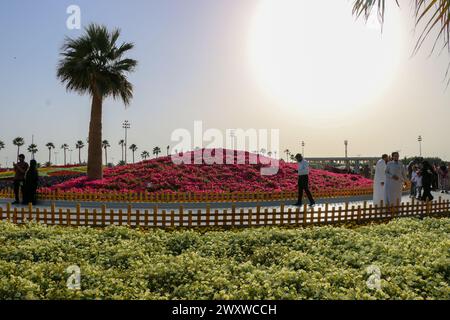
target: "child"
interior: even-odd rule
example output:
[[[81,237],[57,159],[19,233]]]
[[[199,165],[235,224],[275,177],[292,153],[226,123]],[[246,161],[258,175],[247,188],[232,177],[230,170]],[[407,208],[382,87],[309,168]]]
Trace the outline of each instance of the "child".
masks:
[[[415,198],[417,195],[417,186],[418,170],[417,166],[413,166],[412,169],[413,169],[411,173],[411,182],[412,186],[411,187],[410,198]]]
[[[418,169],[412,173],[412,183],[415,185],[416,189],[416,198],[420,200],[422,197],[422,190],[423,186],[422,181],[422,175],[420,169]]]

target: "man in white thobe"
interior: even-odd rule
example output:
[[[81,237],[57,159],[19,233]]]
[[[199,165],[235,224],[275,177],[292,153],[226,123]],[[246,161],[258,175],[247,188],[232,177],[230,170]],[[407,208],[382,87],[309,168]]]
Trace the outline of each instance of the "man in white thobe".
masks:
[[[395,151],[392,155],[393,160],[388,163],[386,169],[386,181],[385,185],[386,193],[386,201],[388,205],[395,205],[401,202],[403,190],[403,186],[407,179],[407,172],[405,167],[399,160],[399,153]]]
[[[381,159],[377,162],[375,170],[374,185],[373,204],[379,206],[386,204],[386,194],[385,190],[386,176],[386,171],[388,159],[388,155],[384,154]]]

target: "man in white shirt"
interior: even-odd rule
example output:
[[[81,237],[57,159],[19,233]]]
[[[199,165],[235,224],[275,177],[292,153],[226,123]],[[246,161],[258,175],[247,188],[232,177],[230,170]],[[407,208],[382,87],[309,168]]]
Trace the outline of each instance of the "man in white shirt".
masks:
[[[294,205],[298,206],[302,206],[303,194],[303,192],[305,192],[309,200],[310,204],[311,207],[315,205],[315,202],[311,193],[309,189],[309,163],[305,160],[301,154],[297,154],[296,157],[295,157],[298,163],[298,200],[296,204]]]
[[[386,168],[388,160],[388,155],[384,154],[381,159],[377,162],[375,171],[374,184],[374,188],[373,201],[374,205],[381,206],[381,203],[386,204],[385,190],[386,176]]]
[[[402,198],[403,185],[407,180],[407,172],[405,167],[399,160],[399,153],[395,151],[392,155],[393,160],[387,164],[386,173],[386,200],[388,205],[395,205],[400,202]]]

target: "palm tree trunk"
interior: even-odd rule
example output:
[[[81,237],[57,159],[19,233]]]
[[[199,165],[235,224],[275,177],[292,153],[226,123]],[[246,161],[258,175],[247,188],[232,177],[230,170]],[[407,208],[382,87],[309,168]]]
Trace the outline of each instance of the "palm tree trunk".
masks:
[[[133,150],[133,165],[135,162],[135,157],[134,156],[135,152]]]
[[[17,160],[18,162],[20,151],[20,146],[18,146],[17,155]]]
[[[51,148],[49,148],[49,162],[48,160],[50,166],[51,164]]]
[[[124,146],[122,143],[121,147],[122,155],[122,162],[124,162]]]
[[[89,180],[99,180],[103,178],[102,163],[102,99],[99,95],[94,93],[92,100],[91,115],[89,131],[88,159],[87,175]]]
[[[108,161],[107,158],[108,160],[107,155],[107,148],[105,148],[105,165],[108,166]]]
[[[79,165],[81,165],[81,148],[79,148]]]

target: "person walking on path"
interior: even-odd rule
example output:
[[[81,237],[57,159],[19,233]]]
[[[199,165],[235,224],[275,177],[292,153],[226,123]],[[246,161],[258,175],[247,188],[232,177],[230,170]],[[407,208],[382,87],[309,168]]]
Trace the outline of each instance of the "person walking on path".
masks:
[[[424,161],[423,164],[421,172],[422,177],[423,191],[422,200],[425,201],[433,201],[434,197],[431,193],[434,175],[434,170],[430,163],[428,161]]]
[[[374,205],[376,205],[381,206],[381,205],[386,203],[385,191],[386,175],[386,168],[388,160],[388,155],[384,154],[381,159],[377,162],[375,171],[374,184],[374,192],[373,199]]]
[[[26,171],[27,171],[29,166],[28,165],[25,161],[25,157],[22,153],[18,157],[18,163],[13,163],[14,170],[15,174],[14,179],[14,188],[15,200],[12,204],[20,204],[20,192],[22,192],[22,197],[24,193],[24,187],[23,185],[25,177]]]
[[[29,205],[27,204],[31,203],[35,206],[37,201],[36,197],[36,194],[38,185],[39,175],[38,177],[37,163],[34,159],[30,161],[30,166],[26,173],[25,177],[24,186],[24,195],[23,204],[25,205]]]
[[[315,202],[309,188],[309,173],[310,173],[308,160],[307,162],[301,154],[296,154],[295,158],[298,164],[298,200],[295,206],[302,206],[303,198],[303,193],[305,192],[309,200],[311,207],[315,205]]]
[[[399,152],[395,152],[391,154],[393,160],[388,163],[386,169],[386,201],[388,205],[395,205],[401,202],[403,187],[404,184],[407,180],[407,172],[404,165],[399,161]]]

